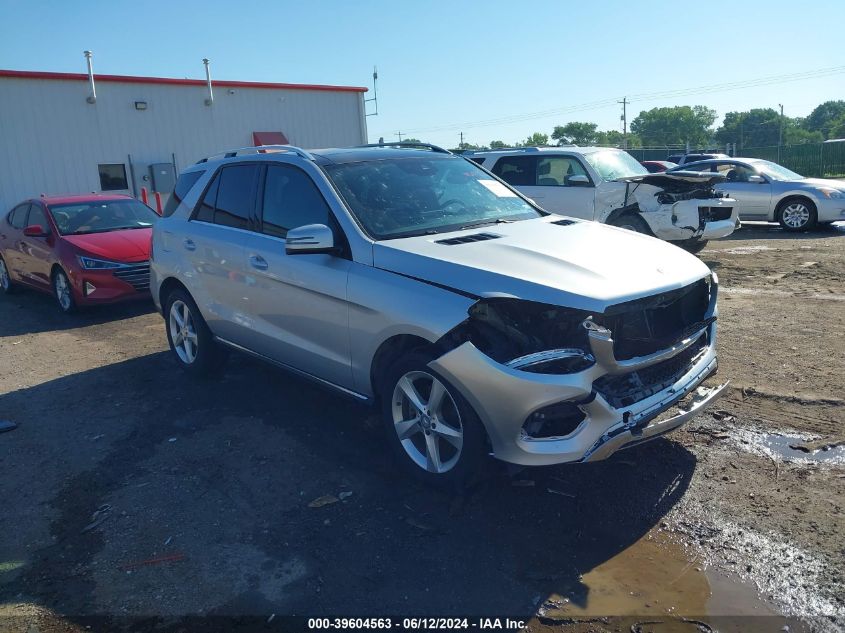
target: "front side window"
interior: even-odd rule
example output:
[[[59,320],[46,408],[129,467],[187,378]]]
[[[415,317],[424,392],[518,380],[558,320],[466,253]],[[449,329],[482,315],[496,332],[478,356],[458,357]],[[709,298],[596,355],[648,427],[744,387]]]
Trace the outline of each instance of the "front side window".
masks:
[[[638,161],[625,151],[617,150],[606,150],[583,155],[587,161],[604,181],[610,181],[624,177],[647,174],[647,169],[641,165]]]
[[[310,224],[328,224],[329,208],[324,198],[312,180],[306,173],[295,167],[280,165],[268,165],[263,196],[262,233],[277,237],[285,237],[290,229]]]
[[[539,186],[572,186],[576,183],[570,183],[569,178],[574,175],[589,176],[580,161],[574,157],[568,156],[560,156],[556,157],[546,157],[538,159],[537,170],[537,180],[536,184]]]
[[[163,211],[163,216],[168,217],[172,215],[205,171],[195,171],[181,174],[178,178],[173,191],[168,199]]]
[[[39,225],[45,231],[50,232],[50,226],[43,208],[37,204],[33,204],[30,209],[30,213],[26,222],[28,226]]]
[[[128,190],[125,165],[123,164],[99,164],[98,168],[100,183],[100,187],[102,191],[115,191]]]
[[[492,169],[493,173],[512,186],[531,186],[535,185],[537,176],[537,161],[535,157],[523,156],[511,156],[500,158]]]
[[[498,180],[494,179],[472,162],[454,157],[412,157],[333,164],[323,168],[365,231],[376,239],[387,239],[445,232],[472,227],[542,217],[542,213]]]
[[[155,211],[135,199],[127,199],[70,203],[51,205],[49,210],[61,235],[72,235],[109,232],[113,231],[150,228],[159,218]]]

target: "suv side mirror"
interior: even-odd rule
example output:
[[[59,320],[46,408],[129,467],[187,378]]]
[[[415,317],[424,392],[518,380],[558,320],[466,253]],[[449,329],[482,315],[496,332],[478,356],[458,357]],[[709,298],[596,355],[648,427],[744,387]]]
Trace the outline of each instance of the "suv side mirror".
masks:
[[[23,231],[24,236],[29,237],[44,237],[48,236],[48,232],[40,225],[36,224],[25,227]]]
[[[749,183],[753,183],[762,184],[766,182],[766,180],[763,176],[755,174],[754,175],[750,175],[747,180]]]
[[[289,230],[286,236],[286,243],[285,250],[287,255],[326,253],[331,253],[335,252],[334,234],[328,226],[321,224],[311,224]]]
[[[566,183],[570,186],[589,186],[590,182],[589,178],[585,175],[581,174],[577,174],[566,177]]]

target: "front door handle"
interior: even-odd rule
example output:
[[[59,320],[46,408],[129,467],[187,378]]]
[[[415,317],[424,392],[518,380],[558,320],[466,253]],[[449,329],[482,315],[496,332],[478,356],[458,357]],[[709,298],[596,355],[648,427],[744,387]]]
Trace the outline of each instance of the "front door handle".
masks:
[[[186,250],[192,251],[196,250],[196,246],[193,240],[187,238],[183,240],[183,244]]]
[[[264,258],[259,255],[251,255],[249,258],[250,265],[254,268],[258,270],[268,270],[268,262]]]

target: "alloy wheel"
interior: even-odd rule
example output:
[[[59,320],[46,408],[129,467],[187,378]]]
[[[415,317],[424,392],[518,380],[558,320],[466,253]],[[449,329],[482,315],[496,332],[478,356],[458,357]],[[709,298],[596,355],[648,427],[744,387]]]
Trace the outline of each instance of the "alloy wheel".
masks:
[[[58,272],[54,278],[54,284],[56,297],[61,307],[65,311],[69,311],[72,307],[73,303],[69,281],[63,272]]]
[[[198,347],[198,338],[192,315],[189,306],[181,300],[176,300],[171,304],[168,321],[171,340],[174,351],[183,363],[190,364],[196,360]]]
[[[809,223],[811,214],[809,208],[804,204],[800,202],[794,202],[784,207],[782,214],[783,223],[793,229],[801,229]]]
[[[458,463],[463,445],[463,427],[457,405],[444,384],[434,376],[424,371],[412,371],[403,375],[395,385],[392,402],[392,416],[394,429],[406,454],[420,468],[436,474],[446,473]]]

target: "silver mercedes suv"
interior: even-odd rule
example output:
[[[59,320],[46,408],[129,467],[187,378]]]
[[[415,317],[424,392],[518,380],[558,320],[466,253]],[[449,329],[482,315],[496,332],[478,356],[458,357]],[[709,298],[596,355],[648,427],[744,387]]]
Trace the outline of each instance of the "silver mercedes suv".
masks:
[[[230,349],[248,353],[378,407],[395,454],[408,470],[431,483],[464,483],[488,455],[516,464],[535,465],[601,460],[619,449],[659,436],[680,426],[723,393],[727,383],[705,388],[701,383],[716,370],[717,277],[697,257],[655,238],[592,222],[551,215],[479,165],[434,146],[379,146],[306,151],[292,146],[247,148],[202,161],[183,172],[153,235],[151,287],[175,358],[190,374],[207,375],[220,370]]]

